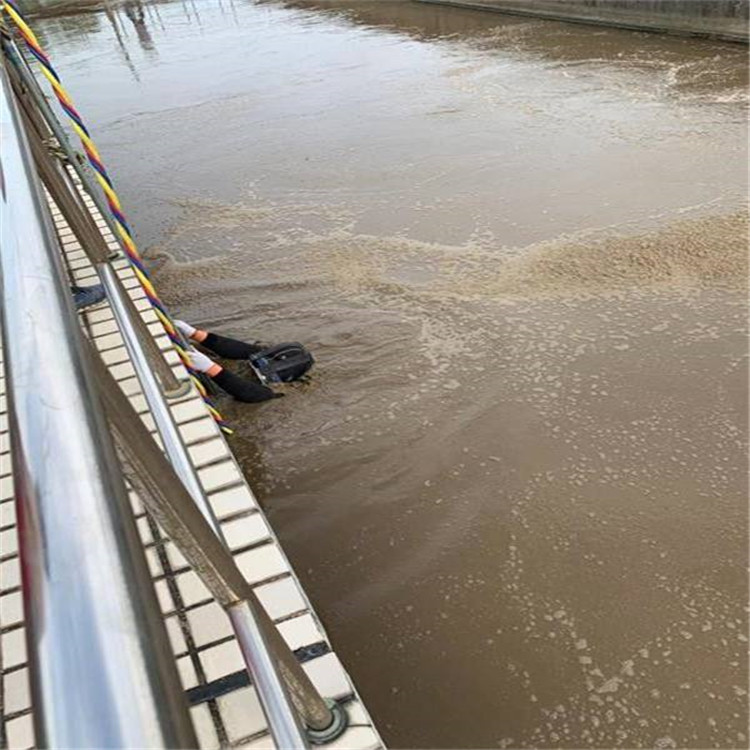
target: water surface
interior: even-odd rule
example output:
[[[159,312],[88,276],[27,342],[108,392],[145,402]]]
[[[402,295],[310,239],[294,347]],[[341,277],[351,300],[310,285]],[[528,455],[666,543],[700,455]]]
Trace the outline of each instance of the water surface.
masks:
[[[233,446],[389,745],[396,747],[747,747],[747,594],[746,325],[747,53],[741,46],[530,20],[401,2],[247,2],[96,3],[84,13],[51,15],[36,22],[58,68],[93,127],[165,298],[180,316],[233,336],[307,342],[319,361],[312,384],[287,389],[287,399],[260,406],[221,403],[237,429]]]

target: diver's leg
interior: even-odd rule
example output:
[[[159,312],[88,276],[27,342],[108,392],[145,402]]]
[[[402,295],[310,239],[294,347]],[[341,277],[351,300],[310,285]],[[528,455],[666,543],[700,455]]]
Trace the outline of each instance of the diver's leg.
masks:
[[[229,359],[247,359],[252,355],[262,350],[264,348],[256,344],[250,344],[196,328],[180,320],[175,320],[175,324],[186,337],[222,357]]]
[[[281,397],[285,394],[275,392],[269,388],[257,382],[245,379],[223,368],[203,353],[190,349],[189,354],[194,368],[210,377],[218,386],[238,400],[250,403],[256,403]]]

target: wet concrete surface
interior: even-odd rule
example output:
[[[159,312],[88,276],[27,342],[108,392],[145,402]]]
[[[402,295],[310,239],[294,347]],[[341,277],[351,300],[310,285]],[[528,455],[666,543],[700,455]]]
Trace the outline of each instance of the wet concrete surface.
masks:
[[[257,407],[221,402],[238,431],[233,445],[386,740],[392,747],[747,747],[747,220],[747,49],[739,46],[522,19],[400,2],[204,2],[96,4],[39,18],[35,25],[96,135],[163,294],[178,315],[233,336],[307,342],[319,361],[311,384],[286,388],[288,398]]]

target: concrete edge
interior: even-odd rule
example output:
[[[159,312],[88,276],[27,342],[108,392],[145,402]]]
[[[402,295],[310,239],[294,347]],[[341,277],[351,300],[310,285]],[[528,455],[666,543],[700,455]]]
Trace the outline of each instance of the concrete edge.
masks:
[[[747,45],[750,43],[750,31],[745,35],[707,31],[695,29],[668,27],[657,24],[646,24],[632,23],[616,20],[608,20],[586,16],[558,14],[544,10],[500,7],[471,2],[470,0],[411,0],[414,2],[510,15],[526,17],[531,17],[561,22],[617,28],[626,30],[686,37],[709,39]]]

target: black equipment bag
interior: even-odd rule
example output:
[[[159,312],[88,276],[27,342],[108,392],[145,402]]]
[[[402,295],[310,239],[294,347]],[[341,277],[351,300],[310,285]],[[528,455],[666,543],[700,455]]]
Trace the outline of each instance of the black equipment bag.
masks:
[[[285,383],[300,379],[310,370],[314,363],[314,359],[310,352],[301,344],[296,342],[279,344],[262,350],[251,356],[248,361],[254,372],[263,383]]]

